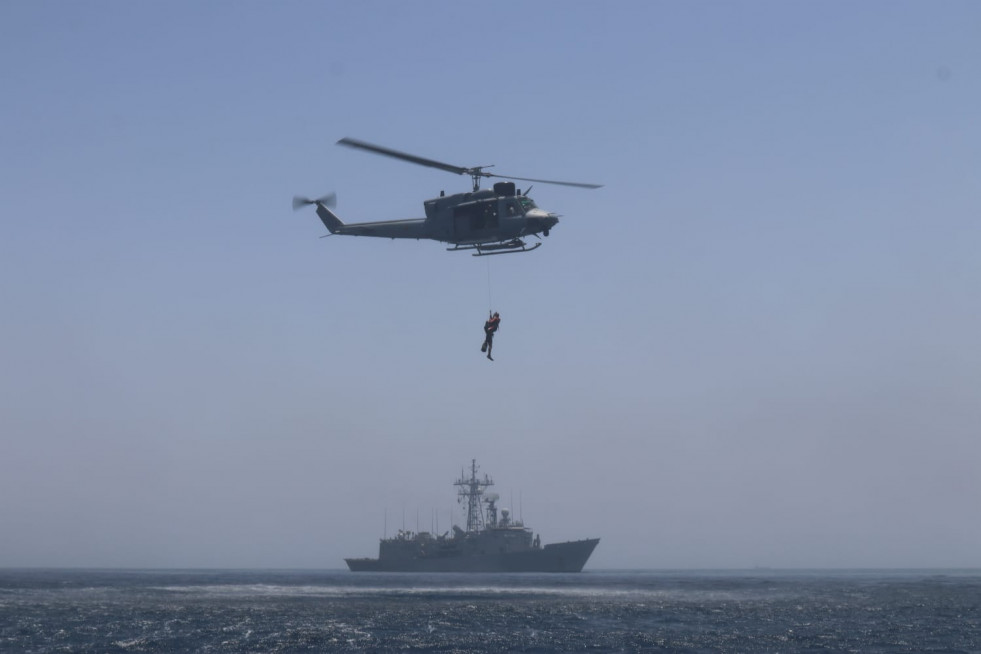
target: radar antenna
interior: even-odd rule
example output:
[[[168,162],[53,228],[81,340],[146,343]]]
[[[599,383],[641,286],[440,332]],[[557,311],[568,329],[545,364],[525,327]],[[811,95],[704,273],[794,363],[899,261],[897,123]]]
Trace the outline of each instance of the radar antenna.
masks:
[[[485,489],[495,483],[485,474],[482,480],[477,477],[478,467],[474,458],[472,459],[471,476],[467,479],[461,469],[461,477],[453,484],[460,487],[458,491],[458,502],[462,504],[465,497],[467,501],[467,533],[476,533],[482,530],[484,522],[481,501]]]

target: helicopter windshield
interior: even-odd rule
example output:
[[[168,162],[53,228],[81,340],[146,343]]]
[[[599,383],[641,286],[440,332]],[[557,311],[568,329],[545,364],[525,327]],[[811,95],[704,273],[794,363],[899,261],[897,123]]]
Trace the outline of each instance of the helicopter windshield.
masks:
[[[527,196],[520,196],[519,199],[523,210],[527,211],[528,210],[537,208],[537,206],[531,198]]]

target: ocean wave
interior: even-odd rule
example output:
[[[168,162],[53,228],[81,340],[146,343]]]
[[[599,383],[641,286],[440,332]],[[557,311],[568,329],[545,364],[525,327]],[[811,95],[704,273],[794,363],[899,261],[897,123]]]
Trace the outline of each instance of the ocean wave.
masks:
[[[161,592],[218,598],[240,598],[259,597],[282,598],[343,598],[348,597],[379,598],[419,597],[428,599],[485,598],[489,599],[550,597],[591,600],[609,599],[680,601],[736,601],[752,599],[759,595],[759,591],[634,588],[608,588],[584,586],[551,587],[547,586],[466,585],[450,586],[378,587],[354,585],[288,585],[260,584],[173,585],[147,588]],[[774,597],[771,588],[770,599]]]

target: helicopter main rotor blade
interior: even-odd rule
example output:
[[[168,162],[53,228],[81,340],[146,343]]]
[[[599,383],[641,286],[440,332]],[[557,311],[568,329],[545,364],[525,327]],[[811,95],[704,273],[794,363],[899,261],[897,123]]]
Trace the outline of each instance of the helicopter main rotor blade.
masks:
[[[377,145],[349,137],[338,140],[337,144],[359,149],[425,166],[439,169],[456,174],[466,174],[472,176],[476,190],[479,177],[496,177],[504,179],[518,180],[593,189],[602,187],[602,185],[596,184],[519,177],[488,172],[483,169],[491,166],[461,167],[434,160],[421,157],[382,146]]]
[[[452,165],[395,150],[356,139],[346,137],[339,140],[337,144],[364,150],[378,154],[399,159],[420,165],[432,167],[457,174],[470,174],[472,169]]]
[[[490,177],[495,177],[513,180],[517,180],[568,186],[593,189],[600,188],[604,185],[599,184],[572,182],[519,177],[509,175],[490,173],[483,173],[483,176]]]

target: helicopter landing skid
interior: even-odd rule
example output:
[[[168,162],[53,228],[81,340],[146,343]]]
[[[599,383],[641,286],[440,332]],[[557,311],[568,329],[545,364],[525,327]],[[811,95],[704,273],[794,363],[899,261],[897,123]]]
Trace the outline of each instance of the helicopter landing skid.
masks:
[[[530,252],[536,249],[543,244],[539,242],[529,247],[522,246],[518,248],[508,249],[501,249],[494,251],[485,252],[485,250],[494,248],[477,248],[478,252],[472,255],[476,257],[481,256],[487,256],[504,254],[515,253]]]
[[[452,248],[447,248],[447,251],[468,250],[478,250],[471,256],[486,256],[513,253],[531,252],[541,246],[541,242],[536,243],[530,247],[523,241],[519,239],[514,239],[506,242],[489,244],[480,244],[461,246],[457,245]]]

